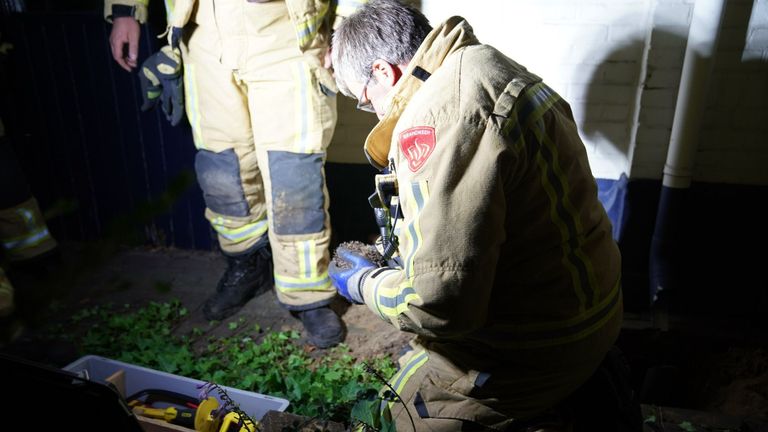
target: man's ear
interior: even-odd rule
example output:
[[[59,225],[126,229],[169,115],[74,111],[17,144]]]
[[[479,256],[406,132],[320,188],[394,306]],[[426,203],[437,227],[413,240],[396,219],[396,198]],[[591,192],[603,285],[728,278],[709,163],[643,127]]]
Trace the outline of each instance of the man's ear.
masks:
[[[374,61],[372,68],[374,77],[378,83],[392,89],[402,76],[402,71],[398,67],[387,62],[381,59],[378,59]]]

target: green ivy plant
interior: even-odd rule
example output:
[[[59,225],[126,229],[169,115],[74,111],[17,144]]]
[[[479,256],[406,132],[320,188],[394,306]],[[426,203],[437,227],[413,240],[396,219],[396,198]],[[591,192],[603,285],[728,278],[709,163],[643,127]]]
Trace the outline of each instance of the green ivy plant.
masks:
[[[363,423],[373,430],[391,431],[395,428],[378,414],[380,400],[377,390],[383,386],[382,378],[395,374],[395,364],[387,357],[357,359],[351,355],[348,346],[342,344],[328,351],[325,355],[314,358],[296,343],[300,335],[295,331],[269,332],[258,342],[248,335],[262,332],[258,324],[248,329],[244,320],[228,323],[227,328],[234,334],[224,337],[206,337],[206,330],[196,328],[187,334],[178,335],[174,328],[189,313],[177,300],[164,303],[152,302],[136,310],[127,304],[117,307],[110,305],[82,309],[73,316],[67,328],[81,328],[80,351],[84,354],[93,354],[217,384],[284,398],[291,402],[290,411],[295,414],[341,422]]]

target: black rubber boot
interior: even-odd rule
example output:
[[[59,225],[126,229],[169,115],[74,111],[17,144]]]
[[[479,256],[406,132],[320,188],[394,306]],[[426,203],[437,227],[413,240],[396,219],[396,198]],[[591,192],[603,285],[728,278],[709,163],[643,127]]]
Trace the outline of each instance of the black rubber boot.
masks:
[[[228,266],[217,286],[216,293],[207,300],[203,308],[203,312],[206,319],[220,321],[234,314],[252,298],[270,289],[274,284],[272,268],[272,256],[270,246],[265,246],[240,255],[232,256],[226,255]]]
[[[309,341],[319,348],[328,348],[339,344],[343,339],[343,328],[340,317],[328,306],[324,306],[319,308],[296,312],[296,314],[302,322],[304,327],[308,334]]]

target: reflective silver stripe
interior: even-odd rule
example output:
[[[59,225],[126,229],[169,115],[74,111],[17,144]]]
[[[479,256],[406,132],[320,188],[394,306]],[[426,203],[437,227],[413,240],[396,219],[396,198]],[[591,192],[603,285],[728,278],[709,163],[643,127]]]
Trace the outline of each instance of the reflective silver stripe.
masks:
[[[323,291],[329,289],[331,285],[331,280],[327,273],[314,279],[294,278],[277,275],[275,277],[275,285],[278,290],[283,291]]]
[[[267,231],[267,221],[258,221],[237,229],[229,229],[222,225],[214,222],[210,225],[223,237],[234,242],[240,242],[246,239],[261,236]]]
[[[296,76],[295,74],[297,92],[296,97],[297,110],[296,127],[296,132],[294,148],[294,152],[299,153],[307,153],[309,146],[308,138],[309,132],[309,120],[311,105],[309,98],[310,78],[310,73],[305,62],[300,62],[296,64]]]
[[[46,227],[44,227],[37,231],[32,233],[29,235],[22,238],[16,240],[8,241],[3,242],[3,245],[6,250],[12,251],[19,250],[34,246],[51,237],[50,233]]]
[[[390,381],[392,387],[398,394],[402,392],[406,384],[411,377],[419,368],[425,364],[428,359],[428,355],[426,351],[422,351],[415,354],[401,370],[396,373],[394,377]],[[395,402],[382,400],[381,408],[382,414],[387,408],[391,409]]]

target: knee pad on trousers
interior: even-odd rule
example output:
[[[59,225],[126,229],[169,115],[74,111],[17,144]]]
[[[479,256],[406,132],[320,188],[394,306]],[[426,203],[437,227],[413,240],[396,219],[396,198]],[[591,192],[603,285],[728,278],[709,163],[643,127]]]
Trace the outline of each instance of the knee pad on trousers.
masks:
[[[324,181],[322,172],[323,164],[323,154],[313,153],[308,154],[279,151],[268,151],[271,186],[273,225],[276,233],[282,235],[318,233],[324,229],[325,222]]]
[[[199,185],[203,191],[206,206],[212,211],[227,216],[244,217],[249,215],[249,207],[246,200],[241,180],[239,162],[234,150],[230,149],[217,153],[206,150],[199,150],[195,159],[195,168]]]

